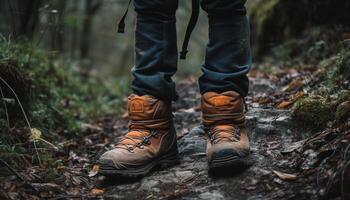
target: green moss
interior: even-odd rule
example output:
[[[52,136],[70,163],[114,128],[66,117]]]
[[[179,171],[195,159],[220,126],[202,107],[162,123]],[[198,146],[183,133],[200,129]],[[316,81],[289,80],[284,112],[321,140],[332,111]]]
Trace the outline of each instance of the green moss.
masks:
[[[324,99],[316,99],[308,97],[300,99],[293,107],[292,110],[292,115],[295,120],[299,122],[302,126],[316,129],[323,128],[326,126],[327,122],[333,119],[334,117],[334,112],[332,112],[332,108],[331,104]]]
[[[22,104],[30,104],[26,108],[34,127],[35,126],[49,130],[69,124],[79,123],[81,121],[85,122],[109,114],[118,114],[121,109],[122,99],[127,91],[129,79],[115,79],[107,80],[102,78],[87,76],[80,73],[80,68],[64,62],[54,54],[45,51],[38,48],[33,49],[29,44],[18,44],[8,42],[2,38],[0,41],[0,74],[14,89],[17,94],[21,96]],[[21,76],[24,84],[18,86],[18,80],[10,77],[17,77]],[[11,73],[4,70],[9,67],[17,73]],[[29,88],[21,90],[23,85],[28,85]],[[71,127],[65,127],[69,133]],[[66,122],[71,119],[73,122]],[[74,126],[73,130],[76,131]]]
[[[342,120],[347,119],[350,115],[350,101],[347,101],[343,102],[337,106],[337,109],[335,115],[337,120]]]
[[[80,67],[66,62],[55,54],[25,43],[12,43],[0,37],[0,75],[13,89],[17,94],[20,100],[23,105],[32,127],[41,130],[44,138],[54,143],[55,139],[60,135],[67,137],[71,137],[84,134],[79,127],[82,122],[87,123],[94,121],[106,115],[117,115],[122,110],[123,98],[128,90],[129,79],[113,79],[107,80],[104,77],[92,76],[82,73]],[[30,160],[36,160],[35,153],[32,142],[28,142],[28,130],[21,110],[17,101],[12,104],[4,101],[0,97],[0,157],[5,159],[10,162],[15,158],[21,158],[23,154],[30,155]],[[7,98],[14,99],[14,96],[8,88],[1,82],[0,85],[4,92]],[[11,125],[16,129],[9,130],[7,126],[6,113],[4,107],[5,103],[7,107]],[[51,154],[46,152],[39,152],[43,160],[49,161]],[[43,149],[48,149],[48,146],[39,142],[37,146]],[[20,130],[20,137],[13,134],[13,130]],[[21,151],[17,151],[20,146]]]
[[[338,54],[337,64],[336,62],[337,67],[336,74],[335,72],[333,78],[335,81],[344,80],[350,82],[350,47],[348,47],[344,49]]]

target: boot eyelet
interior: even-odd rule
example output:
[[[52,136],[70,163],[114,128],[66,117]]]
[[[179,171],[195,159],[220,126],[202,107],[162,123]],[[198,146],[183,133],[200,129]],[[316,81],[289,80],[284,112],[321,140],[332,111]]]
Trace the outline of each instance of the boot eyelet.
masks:
[[[135,146],[141,149],[144,149],[144,145],[141,143],[139,143]]]
[[[143,142],[143,143],[147,145],[151,144],[150,139],[148,137],[144,137]]]
[[[134,153],[134,149],[132,147],[128,147],[127,149],[130,153]]]
[[[156,131],[152,131],[151,134],[152,137],[157,138],[158,138],[158,132]]]

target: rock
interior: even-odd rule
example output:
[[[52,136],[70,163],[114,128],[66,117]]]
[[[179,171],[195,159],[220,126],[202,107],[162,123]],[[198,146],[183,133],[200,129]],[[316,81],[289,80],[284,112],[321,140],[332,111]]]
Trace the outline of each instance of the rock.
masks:
[[[316,152],[314,150],[310,149],[304,152],[304,155],[305,159],[301,165],[301,169],[305,170],[312,169],[317,162],[318,160],[317,156],[318,156]]]

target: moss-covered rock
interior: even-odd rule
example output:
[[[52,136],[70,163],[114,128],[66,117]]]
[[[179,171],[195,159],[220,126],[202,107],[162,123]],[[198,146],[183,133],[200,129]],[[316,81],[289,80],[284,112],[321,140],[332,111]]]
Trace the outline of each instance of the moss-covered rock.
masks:
[[[300,100],[293,106],[292,110],[292,114],[293,118],[303,126],[312,128],[317,129],[324,128],[330,120],[334,119],[334,111],[332,111],[332,107],[330,103],[325,99],[321,98],[313,98],[307,97]]]

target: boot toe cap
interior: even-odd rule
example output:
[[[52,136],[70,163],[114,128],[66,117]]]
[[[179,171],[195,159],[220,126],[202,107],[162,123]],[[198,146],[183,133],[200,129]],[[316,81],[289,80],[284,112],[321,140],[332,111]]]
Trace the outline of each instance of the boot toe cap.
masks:
[[[227,145],[221,144],[220,146],[214,147],[212,153],[210,157],[209,162],[222,161],[229,160],[237,158],[243,158],[249,155],[249,151],[250,150],[233,148],[232,145]]]
[[[122,164],[123,160],[121,159],[122,157],[123,156],[119,155],[119,152],[115,150],[110,150],[112,151],[108,151],[103,154],[102,155],[97,162],[100,166],[101,169],[125,169],[125,165]]]

